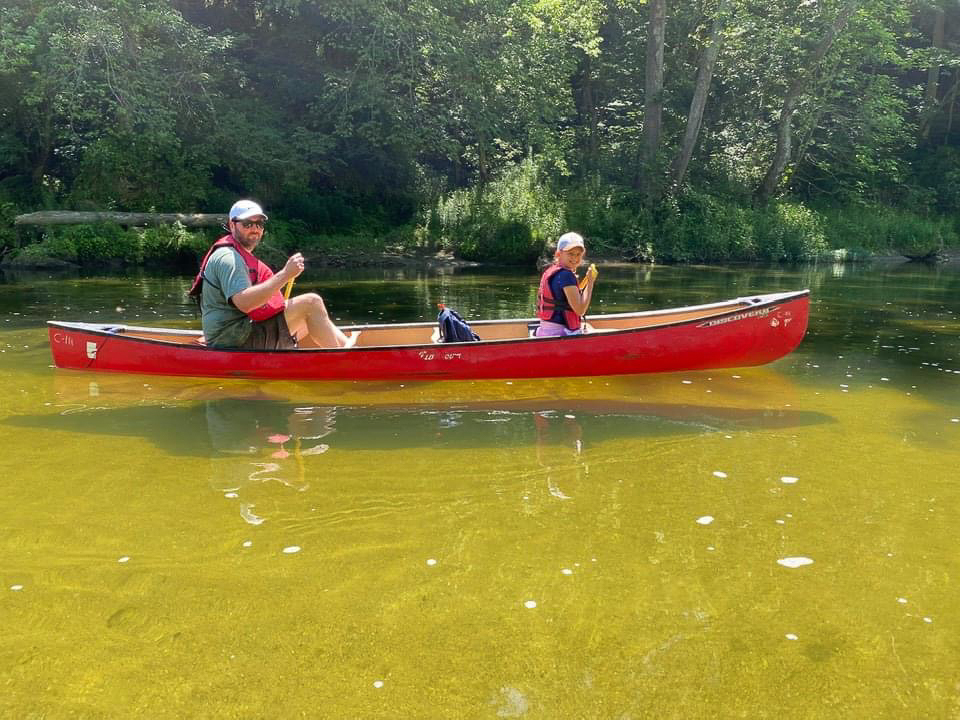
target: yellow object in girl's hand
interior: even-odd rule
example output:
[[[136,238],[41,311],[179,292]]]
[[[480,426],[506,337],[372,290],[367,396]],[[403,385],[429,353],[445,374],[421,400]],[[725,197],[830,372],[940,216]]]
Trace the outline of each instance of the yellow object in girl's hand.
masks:
[[[595,279],[599,275],[595,264],[591,263],[583,279],[579,282],[578,286],[581,291],[586,288],[588,280],[591,276]]]

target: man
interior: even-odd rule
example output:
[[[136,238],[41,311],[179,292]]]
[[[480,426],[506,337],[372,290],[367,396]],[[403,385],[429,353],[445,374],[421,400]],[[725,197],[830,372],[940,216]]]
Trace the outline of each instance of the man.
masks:
[[[215,347],[251,349],[290,349],[298,346],[315,347],[348,347],[356,337],[347,338],[331,321],[321,297],[314,293],[302,294],[285,301],[282,292],[284,286],[303,272],[305,263],[301,252],[290,257],[281,271],[275,274],[252,254],[264,235],[267,216],[258,204],[250,200],[240,200],[231,207],[228,216],[228,234],[216,241],[203,260],[190,294],[199,294],[205,343]]]

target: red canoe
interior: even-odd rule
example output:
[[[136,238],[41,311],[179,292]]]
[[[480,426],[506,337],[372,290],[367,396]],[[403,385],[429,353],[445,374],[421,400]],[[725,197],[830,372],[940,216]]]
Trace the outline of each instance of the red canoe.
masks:
[[[416,380],[516,378],[608,375],[683,371],[759,365],[781,358],[795,349],[804,336],[808,323],[809,290],[744,297],[720,303],[665,310],[588,316],[589,331],[584,335],[558,338],[530,338],[528,320],[499,320],[470,322],[482,341],[465,343],[437,343],[436,323],[363,325],[342,328],[357,335],[353,348],[258,351],[208,348],[197,331],[101,324],[49,321],[49,335],[54,361],[59,368],[150,374],[298,380]]]

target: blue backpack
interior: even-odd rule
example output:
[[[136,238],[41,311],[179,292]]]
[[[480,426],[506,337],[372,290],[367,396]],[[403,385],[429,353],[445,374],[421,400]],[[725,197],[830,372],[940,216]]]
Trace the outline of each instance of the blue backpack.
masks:
[[[457,312],[449,308],[441,306],[441,310],[438,316],[438,320],[440,336],[440,341],[445,343],[478,341],[480,338],[470,327]]]

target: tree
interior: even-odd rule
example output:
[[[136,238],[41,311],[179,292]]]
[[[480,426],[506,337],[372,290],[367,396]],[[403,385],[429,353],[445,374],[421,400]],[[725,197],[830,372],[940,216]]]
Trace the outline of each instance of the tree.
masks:
[[[784,170],[790,160],[791,146],[791,127],[796,110],[802,95],[807,89],[819,67],[858,5],[858,0],[848,0],[827,27],[822,37],[811,54],[803,70],[796,75],[788,87],[783,100],[776,131],[776,148],[766,173],[755,194],[756,198],[760,204],[766,204],[777,189]]]
[[[6,172],[30,174],[35,189],[48,197],[119,205],[190,201],[203,196],[207,178],[196,174],[194,158],[203,151],[185,144],[192,137],[202,139],[202,128],[213,116],[211,70],[222,43],[193,29],[164,2],[153,0],[133,4],[116,0],[69,2],[15,2],[0,10],[0,34],[5,40],[0,69],[0,83],[7,90],[4,101],[9,134],[30,150],[19,158],[18,167],[7,167]]]
[[[646,55],[644,133],[645,146],[643,176],[646,196],[648,204],[654,204],[660,192],[659,164],[658,159],[662,129],[664,58],[664,47],[666,16],[666,0],[648,0],[649,14]]]
[[[699,134],[715,64],[723,42],[722,34],[731,0],[720,0],[720,4],[716,12],[708,42],[701,52],[697,70],[694,93],[689,108],[684,136],[673,165],[671,184],[675,187],[680,187],[684,180]]]

